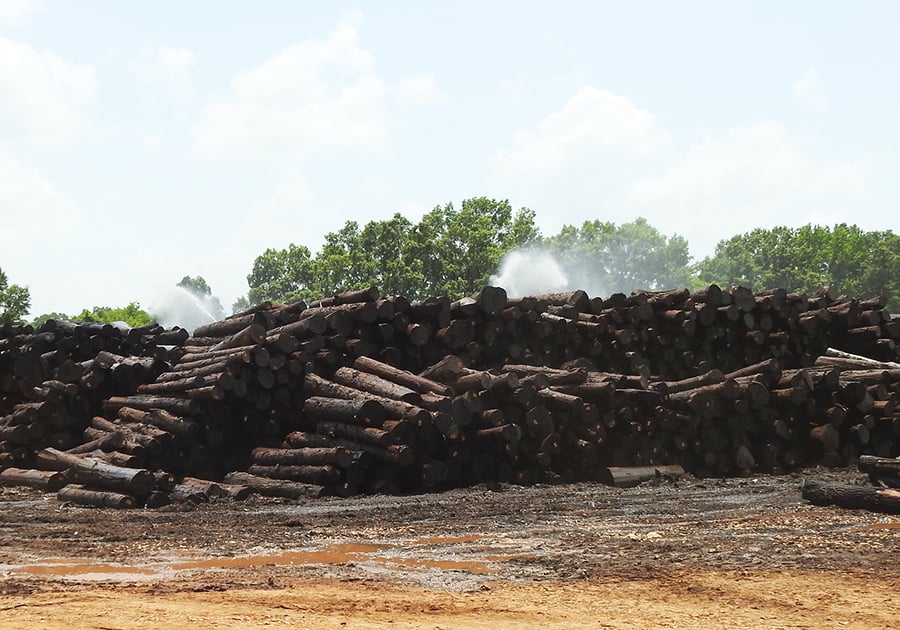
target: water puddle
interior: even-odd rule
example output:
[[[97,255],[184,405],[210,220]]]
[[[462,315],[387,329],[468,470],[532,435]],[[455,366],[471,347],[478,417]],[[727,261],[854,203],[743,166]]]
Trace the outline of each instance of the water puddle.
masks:
[[[426,571],[430,570],[462,572],[478,575],[491,575],[498,571],[493,565],[534,554],[496,555],[497,547],[480,545],[475,548],[468,544],[482,540],[478,534],[421,538],[402,544],[377,544],[343,543],[312,549],[246,556],[228,556],[192,558],[180,557],[170,561],[155,561],[138,566],[81,558],[49,558],[29,565],[0,565],[0,574],[61,578],[82,581],[144,581],[154,579],[170,579],[185,571],[222,570],[269,566],[341,565],[376,566],[396,571]]]
[[[174,571],[205,569],[241,568],[272,565],[283,566],[317,564],[345,564],[368,559],[375,553],[392,547],[390,545],[342,544],[330,546],[315,550],[285,552],[280,554],[238,557],[219,557],[173,564],[169,566]]]
[[[458,544],[474,542],[482,540],[482,535],[463,535],[465,536],[443,537],[430,537],[420,538],[414,542],[415,544],[426,545],[439,545]]]

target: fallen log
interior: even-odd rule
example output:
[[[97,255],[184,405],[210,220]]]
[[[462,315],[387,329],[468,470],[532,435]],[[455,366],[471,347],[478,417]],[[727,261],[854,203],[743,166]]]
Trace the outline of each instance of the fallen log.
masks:
[[[42,449],[41,454],[60,464],[64,464],[74,475],[76,479],[90,485],[113,490],[126,490],[129,494],[144,495],[149,494],[157,484],[152,472],[142,469],[128,468],[77,455],[70,454],[51,448]]]
[[[599,470],[598,479],[602,484],[623,488],[635,487],[641,483],[657,478],[677,478],[684,475],[685,471],[681,465],[659,465],[655,466],[623,467],[604,467]]]
[[[245,472],[236,471],[225,475],[224,480],[227,484],[238,485],[248,487],[255,493],[265,496],[278,497],[290,499],[319,498],[326,494],[325,488],[321,485],[285,480],[272,479],[258,476]]]
[[[63,487],[57,491],[57,497],[59,501],[96,507],[120,509],[126,509],[134,507],[136,502],[134,497],[121,493],[89,489],[82,485],[70,484]]]
[[[0,485],[5,486],[24,486],[50,492],[56,492],[69,482],[69,476],[64,472],[14,468],[8,468],[0,472]]]
[[[890,489],[880,489],[868,486],[859,486],[843,484],[828,484],[813,480],[803,480],[801,487],[801,493],[804,499],[817,506],[826,506],[833,505],[848,509],[858,509],[891,514],[900,514],[900,490]]]
[[[900,458],[885,458],[868,455],[860,455],[858,462],[858,467],[859,471],[882,477],[889,477],[900,478]]]

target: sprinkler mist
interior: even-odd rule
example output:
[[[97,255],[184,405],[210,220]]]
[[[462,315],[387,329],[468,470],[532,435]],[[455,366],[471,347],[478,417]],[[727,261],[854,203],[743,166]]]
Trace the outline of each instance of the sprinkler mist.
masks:
[[[191,332],[198,327],[218,320],[224,317],[219,304],[213,304],[209,298],[202,298],[190,291],[180,286],[162,288],[147,310],[159,324],[165,327],[179,326]]]

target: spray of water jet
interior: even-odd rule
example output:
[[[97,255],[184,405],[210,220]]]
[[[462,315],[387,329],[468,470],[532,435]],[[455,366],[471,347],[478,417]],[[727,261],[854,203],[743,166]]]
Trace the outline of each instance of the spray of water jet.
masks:
[[[498,273],[490,278],[490,283],[505,289],[510,297],[518,297],[543,294],[564,291],[570,288],[568,276],[553,256],[546,252],[534,249],[511,251],[502,259]]]
[[[178,326],[192,331],[199,326],[224,318],[221,308],[210,296],[199,296],[185,288],[177,285],[169,287],[161,288],[147,310],[159,324],[165,327]]]

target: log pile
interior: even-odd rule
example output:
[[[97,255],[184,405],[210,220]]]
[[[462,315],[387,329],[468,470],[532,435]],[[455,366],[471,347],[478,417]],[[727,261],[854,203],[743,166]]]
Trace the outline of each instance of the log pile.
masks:
[[[884,301],[841,298],[828,288],[812,296],[711,286],[699,291],[638,292],[591,299],[583,291],[509,299],[501,288],[484,287],[477,295],[453,302],[443,297],[412,303],[400,296],[381,298],[376,289],[344,293],[313,304],[265,305],[199,328],[167,352],[168,366],[77,411],[75,443],[45,443],[83,459],[206,482],[130,492],[134,506],[243,494],[245,487],[261,494],[289,497],[418,491],[500,481],[528,484],[615,479],[621,467],[678,468],[700,475],[732,475],[783,470],[814,464],[841,466],[864,454],[893,458],[900,450],[900,319],[885,312]],[[0,391],[29,392],[55,374],[45,371],[23,382],[0,349]],[[54,457],[34,447],[15,456],[0,443],[0,467],[38,468]],[[117,491],[82,475],[80,491]],[[24,347],[21,333],[7,334],[0,348]],[[12,420],[18,401],[0,423],[5,429],[34,424]],[[74,394],[85,386],[71,379],[59,382]],[[139,354],[162,359],[147,348]]]
[[[153,380],[171,367],[169,362],[177,358],[176,349],[189,334],[181,329],[166,330],[156,325],[140,328],[49,320],[35,331],[29,326],[0,328],[0,466],[30,467],[34,465],[35,453],[46,447],[68,449],[81,445],[91,417],[100,413],[103,401],[111,396],[134,393],[139,385]]]

